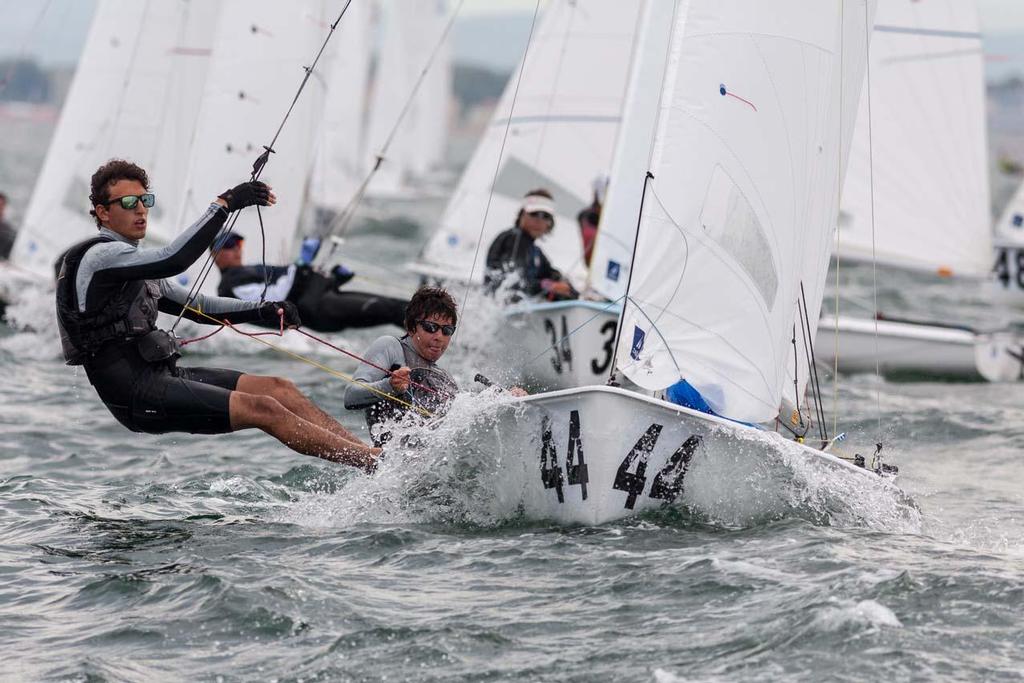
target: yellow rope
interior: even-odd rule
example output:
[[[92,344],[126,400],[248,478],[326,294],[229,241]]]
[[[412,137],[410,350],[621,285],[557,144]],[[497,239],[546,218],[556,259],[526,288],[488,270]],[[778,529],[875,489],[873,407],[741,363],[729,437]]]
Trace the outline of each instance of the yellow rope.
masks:
[[[375,388],[348,375],[311,359],[267,341],[259,337],[244,333],[239,330],[234,330],[249,338],[290,357],[313,366],[331,375],[366,389],[384,398],[416,411],[425,417],[435,417],[430,411]],[[234,329],[234,327],[223,322],[197,308],[186,306],[187,310],[221,325]]]

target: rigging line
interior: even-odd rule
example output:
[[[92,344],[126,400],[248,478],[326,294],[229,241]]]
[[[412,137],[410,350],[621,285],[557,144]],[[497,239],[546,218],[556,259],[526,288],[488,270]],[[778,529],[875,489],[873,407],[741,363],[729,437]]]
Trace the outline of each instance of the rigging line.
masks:
[[[39,28],[49,9],[53,0],[47,0],[41,11],[24,37],[19,49],[14,53],[15,57],[0,80],[0,95],[4,92],[12,80],[15,72],[19,64],[24,58],[30,40],[37,35]]]
[[[551,350],[557,347],[571,337],[577,332],[607,311],[624,300],[625,295],[609,303],[592,316],[544,349],[539,353],[524,363],[524,366],[529,366],[545,355]]]
[[[840,259],[839,249],[841,225],[840,217],[841,209],[843,159],[842,154],[843,147],[840,143],[839,152],[839,161],[836,174],[836,210],[835,214],[836,226],[835,238],[836,280],[834,303],[833,358],[833,433],[838,433],[839,393],[839,382],[838,367],[839,351]],[[839,57],[840,57],[839,105],[838,128],[838,140],[842,140],[843,131],[844,83],[843,79],[845,48],[843,41],[845,34],[845,0],[839,0],[840,24],[841,28]],[[869,10],[865,1],[865,14]],[[865,29],[870,31],[870,26]]]
[[[810,338],[809,322],[806,315],[806,306],[801,307],[798,300],[798,315],[801,327],[801,334],[804,346],[804,352],[808,364],[809,382],[812,395],[815,399],[815,419],[819,422],[818,432],[823,441],[828,441],[828,435],[824,411],[821,400],[820,389],[816,381],[816,372],[813,348]]]
[[[473,284],[473,276],[479,256],[482,241],[498,177],[501,167],[501,163],[507,141],[517,99],[534,34],[541,0],[536,0],[534,11],[527,40],[517,78],[497,160],[481,223],[470,271],[467,278],[466,289],[463,299],[463,316],[468,306],[469,298]]]
[[[795,404],[798,416],[800,415],[800,400],[798,388],[799,363],[799,359],[796,341],[796,324],[794,320],[791,343],[794,354],[794,396]]]
[[[869,175],[870,206],[872,245],[872,282],[874,311],[874,345],[876,388],[877,440],[880,444],[882,440],[881,387],[879,348],[878,294],[877,277],[875,209],[873,148],[872,101],[870,84],[871,80],[870,50],[869,43],[871,30],[868,3],[865,3],[865,49],[868,56],[866,60],[866,82],[868,86],[867,98],[868,130]]]
[[[314,71],[327,45],[353,0],[347,0],[334,23],[330,24],[330,28],[311,65],[304,68],[304,75],[288,109],[269,145],[264,146],[264,151],[253,164],[251,182],[258,179],[268,160],[271,153],[275,153],[274,146],[306,85]],[[185,304],[171,328],[172,335],[181,320],[187,306],[191,304],[198,295],[211,270],[222,245],[218,245],[208,253],[203,265],[200,270],[200,275],[189,290]],[[241,210],[235,212],[228,224],[218,232],[212,244],[216,246],[221,237],[232,230],[241,213]],[[265,234],[261,214],[257,206],[257,214],[259,218],[263,248],[263,263],[265,271]],[[265,296],[267,281],[265,285],[261,299]]]
[[[629,300],[629,294],[634,268],[640,228],[643,216],[643,209],[646,197],[649,181],[655,178],[649,169],[645,174],[637,220],[637,225],[634,240],[634,247],[632,252],[629,273],[625,292],[623,296],[623,303],[617,328],[608,383],[613,382],[617,368],[617,355],[627,308]],[[652,327],[661,335],[652,320]],[[638,310],[643,310],[637,305]]]
[[[425,417],[434,417],[434,414],[426,409],[391,395],[355,378],[300,354],[296,353],[260,338],[267,335],[283,336],[283,333],[251,333],[243,330],[226,320],[220,320],[196,308],[189,306],[182,306],[187,310],[221,325],[217,332],[226,327],[245,337],[250,338],[276,351],[317,368],[333,376],[370,391],[375,394],[411,409],[415,410]],[[203,338],[209,338],[215,332]]]
[[[813,336],[811,326],[811,322],[807,307],[805,290],[802,279],[800,283],[802,310],[806,328],[806,342],[809,348],[810,355],[809,364],[809,371],[810,375],[813,379],[814,392],[816,401],[820,409],[821,400],[820,382],[818,376],[813,343]],[[825,415],[822,407],[820,413],[823,435],[823,439],[827,441],[828,437],[828,433],[825,424]]]
[[[357,208],[364,196],[370,182],[386,158],[386,154],[395,138],[423,83],[442,47],[446,42],[456,19],[459,15],[465,0],[460,0],[449,19],[418,77],[401,111],[382,146],[375,156],[373,167],[369,171],[346,206],[330,223],[326,232],[327,236],[342,236],[347,233]],[[328,264],[336,252],[338,242],[332,242],[331,248],[323,262]]]

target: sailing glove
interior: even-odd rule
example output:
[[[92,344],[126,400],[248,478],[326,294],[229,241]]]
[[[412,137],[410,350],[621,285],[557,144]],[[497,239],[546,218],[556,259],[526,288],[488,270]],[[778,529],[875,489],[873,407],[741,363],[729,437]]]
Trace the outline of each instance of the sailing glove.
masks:
[[[355,276],[354,272],[343,265],[339,264],[332,268],[331,273],[337,286],[343,285],[350,281]]]
[[[291,327],[297,327],[301,326],[301,319],[296,305],[289,301],[282,301],[278,302],[267,302],[261,305],[260,310],[260,316],[263,321],[277,321],[279,318],[279,311],[283,311],[283,323],[286,328]]]
[[[269,206],[270,188],[264,183],[260,181],[248,181],[231,188],[218,196],[227,203],[227,211],[232,212],[252,205]]]

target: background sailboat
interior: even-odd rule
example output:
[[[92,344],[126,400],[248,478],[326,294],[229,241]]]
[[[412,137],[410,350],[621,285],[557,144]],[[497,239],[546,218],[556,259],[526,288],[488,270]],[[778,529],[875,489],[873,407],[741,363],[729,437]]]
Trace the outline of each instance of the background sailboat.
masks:
[[[837,235],[836,256],[840,263],[874,261],[883,266],[946,278],[980,281],[989,277],[992,254],[982,48],[975,3],[947,0],[925,3],[881,0],[871,46],[870,82],[861,101]],[[1005,374],[991,369],[999,354],[992,342],[1005,343],[1008,332],[983,333],[951,312],[942,320],[921,320],[908,311],[877,311],[885,320],[874,321],[828,312],[822,322],[818,359],[849,372],[882,370],[887,373],[975,378]]]

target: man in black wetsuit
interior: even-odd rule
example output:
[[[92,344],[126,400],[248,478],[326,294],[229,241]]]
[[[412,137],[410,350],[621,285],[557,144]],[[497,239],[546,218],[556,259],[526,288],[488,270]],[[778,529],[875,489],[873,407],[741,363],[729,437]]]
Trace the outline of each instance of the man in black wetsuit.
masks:
[[[16,238],[17,230],[4,218],[7,202],[7,197],[5,193],[0,193],[0,260],[8,259],[12,250]]]
[[[221,237],[215,245],[215,262],[221,273],[218,295],[250,301],[265,299],[288,300],[296,305],[305,327],[324,332],[334,332],[349,328],[362,328],[385,324],[403,325],[406,300],[360,292],[344,292],[338,290],[355,275],[341,266],[336,266],[328,276],[315,271],[307,264],[285,266],[243,265],[242,250],[244,238],[237,233],[231,232]]]
[[[217,368],[177,367],[177,340],[156,326],[158,311],[176,315],[180,313],[200,323],[214,322],[190,309],[200,310],[212,317],[232,323],[277,320],[288,326],[300,324],[293,305],[287,302],[256,304],[200,295],[189,306],[188,293],[169,278],[183,272],[211,245],[230,212],[252,205],[270,206],[277,200],[267,185],[257,182],[243,183],[219,196],[193,225],[162,249],[144,249],[138,244],[146,235],[148,209],[155,203],[145,171],[129,161],[113,160],[100,167],[92,177],[90,201],[100,234],[67,250],[58,276],[56,299],[62,346],[67,364],[83,365],[89,380],[114,417],[132,431],[150,433],[181,432],[218,434],[256,426],[296,451],[372,471],[379,450],[367,446],[311,402],[288,380]]]
[[[534,296],[542,294],[550,300],[578,299],[578,293],[559,271],[553,267],[547,257],[534,242],[554,229],[554,204],[550,192],[543,189],[529,191],[525,197],[516,218],[515,225],[499,234],[489,246],[486,262],[485,285],[492,293],[504,284],[512,290],[511,300],[517,300],[521,295]]]

